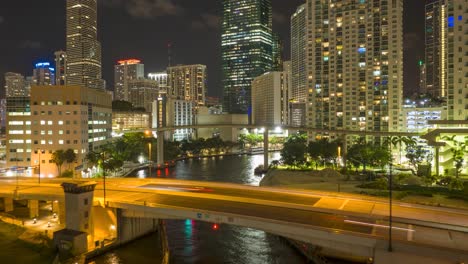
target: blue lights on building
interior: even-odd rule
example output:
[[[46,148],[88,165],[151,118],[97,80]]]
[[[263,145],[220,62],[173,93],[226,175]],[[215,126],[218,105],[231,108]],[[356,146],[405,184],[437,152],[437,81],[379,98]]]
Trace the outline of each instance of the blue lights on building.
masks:
[[[454,22],[455,24],[454,20],[454,17],[453,16],[449,16],[448,19],[448,27],[450,28],[454,27]]]
[[[362,54],[366,52],[366,48],[365,47],[361,47],[359,48],[358,49],[358,53]]]
[[[49,62],[38,62],[40,63],[36,63],[35,66],[36,70],[38,68],[46,68],[53,69],[49,66],[51,66],[51,63]]]

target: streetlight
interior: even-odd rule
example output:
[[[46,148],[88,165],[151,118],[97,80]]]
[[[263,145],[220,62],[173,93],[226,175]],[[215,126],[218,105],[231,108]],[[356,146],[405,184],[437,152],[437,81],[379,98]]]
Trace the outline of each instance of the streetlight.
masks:
[[[393,179],[392,172],[392,162],[390,162],[389,171],[389,240],[388,251],[391,252],[393,251],[392,244],[392,183]]]
[[[152,146],[151,142],[148,143],[149,159],[149,175],[151,178],[152,172],[152,157],[151,159],[152,153],[151,154],[152,150]]]

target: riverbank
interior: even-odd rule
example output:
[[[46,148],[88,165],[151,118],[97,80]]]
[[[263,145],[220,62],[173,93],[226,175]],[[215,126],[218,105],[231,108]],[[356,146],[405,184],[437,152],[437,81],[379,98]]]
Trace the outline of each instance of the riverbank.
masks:
[[[8,224],[0,220],[0,262],[6,264],[23,263],[48,264],[52,263],[55,257],[55,251],[52,246],[52,241],[43,235],[12,224]]]

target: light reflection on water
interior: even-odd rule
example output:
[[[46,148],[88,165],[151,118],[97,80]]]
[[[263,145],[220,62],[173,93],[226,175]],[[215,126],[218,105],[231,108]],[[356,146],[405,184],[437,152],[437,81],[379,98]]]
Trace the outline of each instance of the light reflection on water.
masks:
[[[138,170],[133,177],[144,178],[171,178],[184,180],[224,182],[244,184],[258,186],[261,179],[261,177],[254,175],[254,169],[264,162],[262,154],[250,156],[242,155],[220,157],[198,158],[185,160],[177,162],[174,168],[163,170],[152,169],[152,176],[148,176],[150,170],[146,169]],[[270,162],[281,157],[279,152],[273,152],[268,154]]]
[[[166,220],[168,239],[171,250],[171,263],[226,263],[253,264],[284,263],[289,264],[306,263],[304,258],[282,240],[277,237],[259,230],[222,224],[215,231],[211,223],[188,220]],[[152,171],[151,178],[171,178],[204,181],[226,182],[258,186],[261,177],[254,175],[254,168],[263,163],[263,155],[245,156],[232,156],[186,160],[177,162],[176,167],[166,170]],[[131,244],[126,247],[104,255],[95,260],[97,264],[112,264],[155,263],[156,256],[155,237],[150,237]],[[139,170],[133,177],[146,178],[149,170]],[[269,160],[279,159],[279,153],[269,153]],[[147,252],[141,252],[141,247],[154,249]],[[134,262],[136,257],[139,262]]]

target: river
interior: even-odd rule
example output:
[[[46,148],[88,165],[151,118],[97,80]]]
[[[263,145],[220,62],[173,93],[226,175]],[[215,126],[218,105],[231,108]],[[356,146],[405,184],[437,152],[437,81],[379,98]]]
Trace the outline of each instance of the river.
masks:
[[[295,250],[290,247],[284,240],[259,230],[222,224],[215,228],[211,223],[188,220],[166,220],[166,225],[169,245],[171,249],[171,263],[196,263],[204,264],[214,263],[265,264],[272,263],[285,264],[306,263],[305,259]],[[258,186],[261,177],[255,176],[253,172],[255,167],[263,163],[263,155],[247,156],[233,156],[206,158],[179,161],[174,168],[153,172],[150,177],[147,170],[138,171],[134,176],[140,178],[154,177],[163,178],[170,178],[203,181],[226,182]],[[157,240],[154,236],[150,236],[94,259],[97,264],[111,264],[156,263],[157,256]],[[279,153],[270,153],[270,159],[279,159]]]

